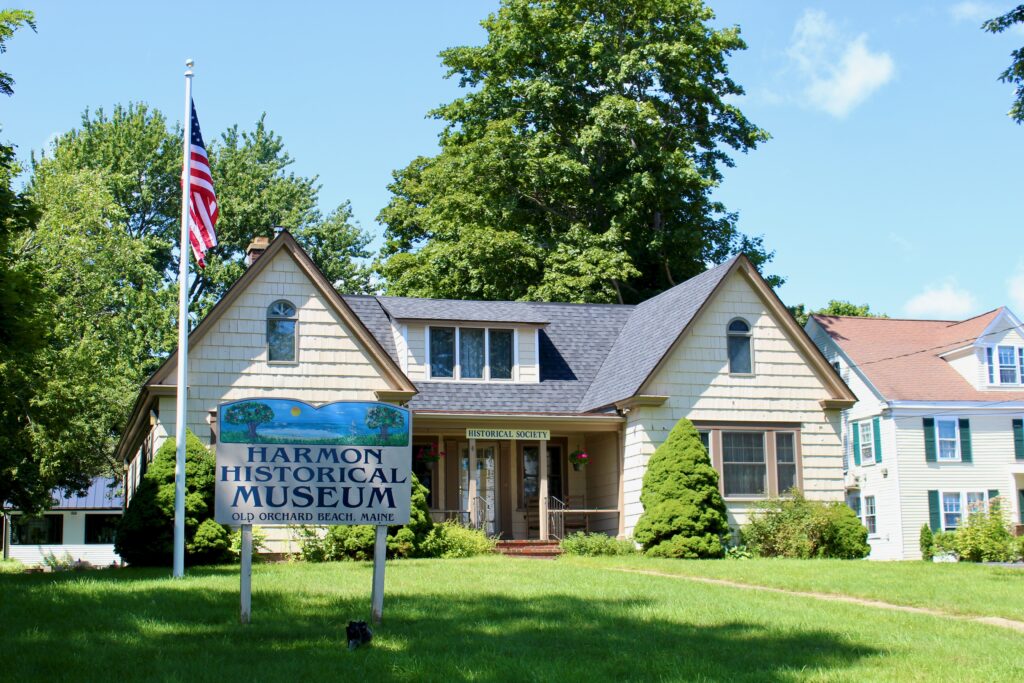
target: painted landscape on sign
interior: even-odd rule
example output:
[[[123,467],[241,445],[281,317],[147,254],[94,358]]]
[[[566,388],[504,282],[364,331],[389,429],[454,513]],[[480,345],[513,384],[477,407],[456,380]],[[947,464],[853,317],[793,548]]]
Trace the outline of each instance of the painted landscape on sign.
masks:
[[[372,402],[336,402],[317,407],[301,401],[286,399],[250,399],[221,405],[219,409],[220,441],[230,443],[319,445],[403,446],[409,445],[409,422],[408,411],[391,405]]]

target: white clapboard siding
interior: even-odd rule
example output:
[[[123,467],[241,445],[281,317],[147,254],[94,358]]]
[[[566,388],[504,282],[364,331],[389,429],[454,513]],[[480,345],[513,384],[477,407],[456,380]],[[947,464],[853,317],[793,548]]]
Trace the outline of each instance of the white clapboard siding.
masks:
[[[80,561],[87,562],[95,567],[106,567],[116,564],[121,564],[121,559],[114,550],[113,544],[64,544],[60,545],[10,545],[10,557],[17,560],[30,567],[45,565],[44,558],[51,554],[58,559],[62,559],[67,555],[71,557],[73,561]]]

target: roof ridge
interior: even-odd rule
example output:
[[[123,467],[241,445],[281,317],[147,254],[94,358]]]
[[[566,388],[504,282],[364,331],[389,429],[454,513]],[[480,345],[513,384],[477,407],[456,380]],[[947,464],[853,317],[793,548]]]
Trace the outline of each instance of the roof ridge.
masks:
[[[869,316],[845,315],[825,314],[811,314],[811,318],[835,318],[864,320],[881,321],[904,322],[937,323],[946,323],[957,324],[965,321],[946,320],[940,319],[910,318],[884,317],[871,315]]]
[[[499,304],[538,305],[579,306],[604,307],[617,307],[632,308],[637,304],[602,303],[594,302],[571,302],[549,301],[513,300],[462,299],[444,298],[397,296],[388,295],[348,294],[344,296],[374,298],[381,300],[394,299],[460,303]]]
[[[1001,311],[1005,309],[1005,306],[1000,306],[998,307],[963,320],[952,323],[949,327],[954,327],[957,325],[963,324],[977,319],[987,315]]]

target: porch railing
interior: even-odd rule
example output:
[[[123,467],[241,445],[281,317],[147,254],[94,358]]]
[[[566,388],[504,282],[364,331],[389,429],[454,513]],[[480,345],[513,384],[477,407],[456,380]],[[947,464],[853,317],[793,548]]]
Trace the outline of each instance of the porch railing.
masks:
[[[549,536],[554,539],[560,541],[564,538],[565,522],[565,511],[567,507],[565,502],[554,496],[549,496],[548,514],[549,520]]]
[[[470,523],[473,528],[480,529],[484,529],[489,518],[489,507],[486,499],[480,496],[475,496]]]

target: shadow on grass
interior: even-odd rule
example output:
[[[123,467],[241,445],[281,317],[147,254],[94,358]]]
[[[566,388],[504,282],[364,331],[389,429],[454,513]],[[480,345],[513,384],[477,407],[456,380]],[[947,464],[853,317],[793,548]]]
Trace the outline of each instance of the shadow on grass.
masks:
[[[237,584],[215,578],[221,570],[196,572],[214,577],[214,585],[149,581],[144,569],[133,583],[121,583],[132,574],[0,577],[0,622],[5,626],[0,651],[6,680],[137,680],[384,680],[736,680],[783,681],[809,669],[838,673],[877,651],[823,630],[770,628],[762,623],[735,621],[706,623],[663,618],[664,606],[646,599],[585,599],[552,591],[526,599],[483,588],[470,596],[398,590],[387,604],[386,621],[371,646],[349,653],[343,641],[346,620],[364,618],[368,605],[368,584],[351,594],[323,591],[307,580],[290,589],[256,590],[253,625],[239,627]],[[362,575],[337,578],[362,583]]]

